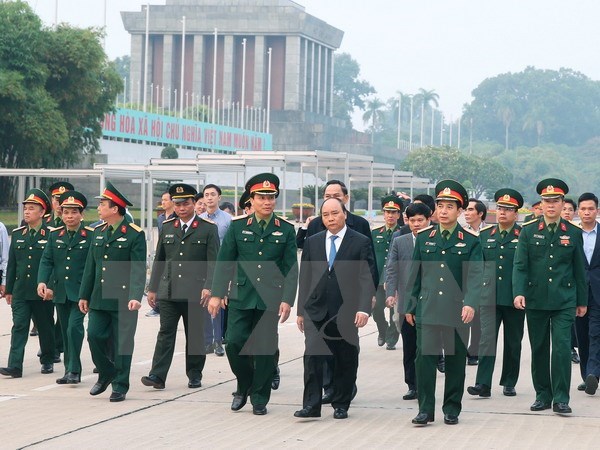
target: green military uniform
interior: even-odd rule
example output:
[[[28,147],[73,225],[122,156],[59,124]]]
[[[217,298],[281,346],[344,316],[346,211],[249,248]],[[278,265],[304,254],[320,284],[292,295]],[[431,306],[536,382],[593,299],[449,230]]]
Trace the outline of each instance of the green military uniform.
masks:
[[[83,321],[85,316],[78,308],[79,291],[92,235],[94,229],[90,227],[84,227],[82,222],[76,230],[71,231],[64,225],[51,231],[40,264],[38,276],[38,283],[43,283],[47,285],[53,280],[54,301],[58,317],[64,344],[64,358],[65,374],[71,373],[79,376],[82,370],[80,356],[84,335]],[[83,195],[74,191],[69,191],[61,196],[61,206],[65,208],[70,207],[78,207],[84,209],[88,202]],[[67,380],[61,381],[56,381],[63,385]]]
[[[585,275],[583,243],[581,229],[575,225],[561,218],[555,223],[556,228],[552,232],[543,215],[539,219],[525,224],[520,234],[515,257],[513,276],[513,293],[515,297],[524,295],[529,337],[532,351],[532,377],[536,395],[537,410],[549,408],[551,404],[568,403],[571,374],[571,328],[574,322],[576,306],[587,306],[587,290]],[[538,183],[538,192],[543,197],[556,198],[556,194],[563,196],[568,192],[568,187],[561,180],[549,179]],[[552,365],[550,361],[550,341],[552,349]]]
[[[399,229],[397,222],[391,229],[385,225],[372,230],[372,238],[374,249],[377,268],[380,278],[376,293],[376,304],[372,311],[372,315],[378,329],[378,345],[381,346],[385,343],[388,349],[394,349],[399,337],[399,332],[395,324],[392,319],[393,313],[393,308],[387,308],[389,311],[389,322],[386,318],[385,313],[386,308],[385,306],[386,296],[383,286],[385,279],[385,268],[393,233]],[[401,212],[402,208],[401,202],[397,196],[392,195],[382,198],[382,209],[384,210]]]
[[[243,396],[250,394],[253,406],[265,406],[269,401],[272,381],[276,365],[275,355],[278,348],[278,311],[282,301],[292,306],[295,300],[298,279],[297,252],[294,225],[272,214],[262,229],[255,213],[233,220],[224,238],[219,252],[212,289],[212,296],[222,298],[228,294],[228,284],[232,281],[228,305],[227,344],[226,351],[231,368],[237,379],[237,393]],[[279,178],[271,174],[260,174],[247,182],[247,189],[252,195],[256,193],[278,193]]]
[[[219,245],[218,227],[212,222],[194,215],[189,226],[177,217],[164,222],[158,241],[148,291],[157,293],[161,308],[160,323],[150,374],[156,376],[164,383],[170,367],[174,351],[179,319],[183,319],[186,341],[186,373],[189,379],[200,381],[206,358],[205,352],[203,327],[205,310],[200,303],[202,289],[210,289]],[[191,185],[175,184],[168,189],[174,202],[194,198],[196,191]]]
[[[477,236],[456,223],[453,230],[444,230],[440,225],[430,226],[420,231],[416,238],[410,278],[415,284],[407,287],[409,300],[405,306],[406,313],[416,315],[417,339],[416,373],[419,411],[430,417],[423,422],[413,419],[413,423],[424,424],[434,419],[436,370],[440,349],[445,350],[445,385],[443,407],[444,414],[458,417],[462,408],[461,402],[464,389],[466,349],[469,325],[462,322],[461,315],[463,306],[469,306],[477,310],[480,299],[483,267],[481,245]],[[451,180],[444,180],[436,186],[437,200],[454,200],[460,206],[469,204],[467,194],[460,184]]]
[[[11,332],[11,343],[8,364],[8,368],[22,372],[25,346],[28,338],[29,323],[33,319],[38,329],[41,352],[40,362],[43,366],[50,365],[44,373],[51,373],[50,368],[54,360],[55,345],[54,334],[53,305],[51,301],[45,301],[37,295],[37,279],[40,260],[48,242],[49,230],[42,220],[41,226],[37,231],[26,225],[13,230],[9,252],[6,282],[6,294],[12,294],[12,301],[11,306],[13,318],[13,326]],[[27,199],[22,203],[36,203],[48,210],[50,206],[49,198],[39,189],[33,189],[28,192]]]
[[[89,301],[88,339],[93,361],[98,370],[100,383],[112,380],[113,393],[125,394],[129,388],[129,376],[134,345],[134,337],[137,323],[138,311],[129,311],[128,304],[131,299],[141,301],[144,293],[146,264],[146,243],[144,231],[124,216],[120,222],[115,224],[112,231],[106,222],[97,226],[91,236],[91,241],[78,298]],[[118,200],[125,197],[114,195],[119,192],[107,181],[107,186],[100,199]],[[114,362],[107,357],[108,344],[112,338],[114,345]],[[122,202],[123,209],[126,202]]]
[[[493,372],[496,359],[496,351],[499,328],[503,323],[503,356],[502,371],[499,384],[506,387],[515,387],[518,380],[520,368],[521,344],[523,336],[525,315],[524,311],[516,309],[513,304],[512,285],[513,264],[521,227],[515,223],[512,228],[503,231],[499,225],[492,225],[480,230],[480,238],[485,263],[483,289],[480,308],[482,333],[480,348],[480,356],[476,379],[476,383],[489,389],[491,385]],[[509,206],[517,209],[522,206],[522,198],[517,191],[505,189],[496,192],[496,201],[499,206]]]

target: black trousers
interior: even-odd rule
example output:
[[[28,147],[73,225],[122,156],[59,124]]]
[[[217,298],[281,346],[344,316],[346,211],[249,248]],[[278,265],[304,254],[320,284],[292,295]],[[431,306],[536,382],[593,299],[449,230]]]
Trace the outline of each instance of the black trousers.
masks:
[[[402,337],[403,347],[403,362],[405,383],[408,385],[409,389],[416,389],[416,384],[415,361],[417,350],[417,336],[416,327],[411,325],[405,320],[403,320],[400,333]]]
[[[311,407],[320,411],[322,398],[323,382],[323,371],[326,359],[333,359],[332,376],[331,381],[332,399],[331,404],[333,408],[340,408],[349,409],[353,390],[357,377],[359,348],[356,339],[354,344],[343,339],[334,320],[312,321],[306,318],[304,324],[305,343],[304,366],[304,384],[303,407]]]

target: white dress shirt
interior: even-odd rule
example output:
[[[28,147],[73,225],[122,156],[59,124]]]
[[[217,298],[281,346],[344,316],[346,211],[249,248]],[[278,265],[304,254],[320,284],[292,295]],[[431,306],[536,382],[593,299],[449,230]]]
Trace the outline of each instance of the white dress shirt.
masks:
[[[597,236],[598,224],[596,223],[595,227],[589,231],[582,229],[583,243],[584,252],[589,265],[591,263],[591,259],[593,254],[596,242]]]
[[[336,255],[339,250],[343,239],[347,230],[347,226],[345,225],[339,232],[335,234],[338,238],[334,240],[334,244],[336,249]],[[331,239],[330,239],[333,235],[328,229],[326,232],[325,246],[326,254],[326,260],[329,261],[330,252],[331,248]]]

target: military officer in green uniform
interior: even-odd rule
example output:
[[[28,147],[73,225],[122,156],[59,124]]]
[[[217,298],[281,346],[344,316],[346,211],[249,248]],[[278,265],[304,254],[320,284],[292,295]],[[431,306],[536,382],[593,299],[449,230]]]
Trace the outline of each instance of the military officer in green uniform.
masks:
[[[374,246],[375,256],[378,271],[380,279],[376,294],[376,303],[373,309],[372,314],[378,330],[378,337],[377,342],[380,347],[386,344],[386,350],[395,350],[395,346],[399,338],[399,333],[392,319],[394,308],[386,308],[385,303],[386,299],[385,292],[383,285],[385,278],[385,270],[387,258],[393,233],[399,229],[398,225],[398,221],[402,212],[402,205],[399,198],[394,195],[389,195],[381,199],[383,214],[385,223],[382,227],[378,227],[372,231],[372,238]],[[389,309],[389,322],[385,315],[386,309]]]
[[[416,373],[419,409],[419,413],[411,422],[421,426],[434,421],[436,370],[440,347],[445,350],[445,384],[443,405],[444,423],[452,425],[457,423],[462,407],[461,403],[464,390],[465,370],[469,325],[478,307],[481,291],[483,268],[481,244],[475,232],[463,229],[457,219],[469,202],[467,193],[463,186],[454,180],[442,180],[436,186],[436,208],[439,224],[420,230],[416,238],[409,280],[415,281],[407,287],[406,321],[417,326],[417,340]]]
[[[491,397],[492,377],[495,363],[498,334],[501,324],[503,324],[503,356],[502,371],[499,384],[503,386],[503,394],[507,396],[516,396],[515,387],[519,376],[521,347],[524,330],[525,312],[514,308],[512,292],[512,277],[514,257],[521,228],[517,223],[518,211],[523,206],[523,198],[517,190],[504,188],[497,191],[494,196],[497,207],[497,225],[491,225],[482,229],[480,235],[484,259],[484,269],[483,290],[480,305],[480,313],[482,333],[480,342],[479,363],[476,378],[476,384],[467,388],[469,394],[484,397]]]
[[[62,216],[62,209],[60,205],[60,198],[63,193],[74,190],[74,186],[70,183],[66,181],[59,181],[52,184],[49,188],[52,210],[44,218],[47,225],[49,227],[55,228],[63,225]]]
[[[129,377],[138,315],[145,286],[146,256],[147,256],[145,235],[142,229],[130,221],[126,215],[126,206],[133,205],[115,187],[111,182],[107,181],[106,187],[100,196],[98,210],[99,216],[104,222],[97,226],[91,236],[91,243],[86,262],[79,294],[79,308],[86,315],[89,311],[88,337],[92,358],[99,374],[97,382],[90,391],[90,395],[97,395],[105,391],[111,383],[113,391],[110,397],[110,402],[119,402],[125,400],[129,387]],[[114,361],[108,357],[109,342],[113,343]]]
[[[208,307],[211,315],[215,316],[219,308],[224,306],[229,282],[231,286],[228,303],[228,322],[226,335],[227,345],[226,350],[230,366],[237,379],[237,387],[231,407],[233,411],[241,410],[250,395],[254,415],[263,415],[267,413],[266,406],[270,397],[272,380],[275,372],[278,343],[277,322],[286,322],[295,300],[298,279],[297,252],[294,225],[273,214],[279,190],[279,178],[270,172],[253,176],[246,184],[254,211],[252,214],[234,219],[224,238],[218,257],[212,288],[212,295]]]
[[[40,297],[45,297],[51,281],[54,295],[53,299],[59,319],[64,346],[64,357],[65,375],[55,381],[59,384],[76,384],[80,382],[81,372],[81,361],[80,357],[84,335],[84,315],[79,309],[78,303],[80,286],[93,231],[93,228],[83,226],[83,212],[87,205],[87,198],[79,192],[71,190],[63,193],[60,197],[61,218],[64,224],[52,230],[49,234],[48,242],[41,259],[38,276],[38,286],[37,290]]]
[[[524,220],[524,223],[529,222],[540,217],[542,215],[541,200],[538,200],[532,204],[532,213],[527,215]]]
[[[549,178],[538,182],[537,191],[540,195],[543,214],[540,218],[524,224],[519,239],[514,262],[513,277],[514,306],[518,309],[525,310],[532,353],[532,377],[537,398],[530,408],[534,412],[552,408],[557,414],[567,414],[573,412],[568,404],[571,375],[571,329],[576,316],[583,317],[587,310],[587,294],[582,233],[579,227],[561,218],[561,213],[568,187],[563,180]]]
[[[13,230],[9,252],[6,281],[6,291],[5,296],[7,303],[11,305],[13,320],[9,358],[7,367],[0,368],[0,374],[16,378],[22,377],[24,350],[28,338],[29,324],[32,318],[37,325],[39,333],[41,373],[47,374],[53,372],[54,351],[55,349],[52,292],[47,292],[47,296],[43,298],[39,297],[36,289],[39,263],[48,241],[49,230],[43,220],[44,215],[51,210],[50,201],[44,192],[38,189],[30,189],[23,203],[25,225]]]
[[[174,204],[175,218],[164,221],[157,245],[148,291],[148,304],[153,307],[159,299],[161,305],[160,324],[150,374],[141,380],[144,385],[160,389],[164,388],[174,351],[179,319],[183,319],[186,341],[186,374],[189,380],[188,388],[201,388],[202,371],[206,360],[203,329],[205,312],[204,307],[209,299],[215,262],[219,248],[219,239],[217,225],[196,215],[194,209],[194,199],[197,194],[195,187],[181,183],[172,185],[168,191]]]

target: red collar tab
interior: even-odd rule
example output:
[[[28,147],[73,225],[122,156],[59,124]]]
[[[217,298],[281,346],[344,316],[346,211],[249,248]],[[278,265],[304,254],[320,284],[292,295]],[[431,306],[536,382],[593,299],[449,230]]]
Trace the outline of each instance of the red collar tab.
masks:
[[[462,232],[463,231],[458,231],[458,234],[457,232],[458,237],[460,240],[464,240],[464,236]]]
[[[249,217],[247,221],[247,224],[245,225],[249,226],[251,225],[253,220],[252,217]]]
[[[175,220],[174,226],[175,228],[179,228],[180,222],[179,220]]]
[[[497,228],[495,228],[491,231],[490,236],[496,235],[495,234],[497,230]]]
[[[561,222],[560,227],[561,225],[561,230],[564,232],[568,231],[567,230],[566,224]]]
[[[83,237],[87,237],[87,233],[85,229],[82,229],[81,232],[81,236]]]
[[[192,228],[197,228],[198,226],[198,221],[196,220],[194,220],[192,224]]]
[[[436,233],[436,229],[434,229],[430,232],[429,236],[430,238],[434,237]]]
[[[538,231],[540,231],[544,229],[544,222],[542,219],[539,223],[538,227]]]
[[[45,236],[46,232],[45,229],[42,228],[40,231],[41,236]]]
[[[275,226],[280,227],[280,222],[278,218],[275,218],[274,221]]]
[[[514,228],[514,232],[515,236],[519,237],[518,236],[520,235],[520,230],[516,228]]]
[[[126,225],[122,225],[121,228],[121,233],[125,234],[127,230],[127,229]]]
[[[62,229],[59,234],[59,238],[60,237],[64,236],[66,231],[64,230],[66,229]]]

